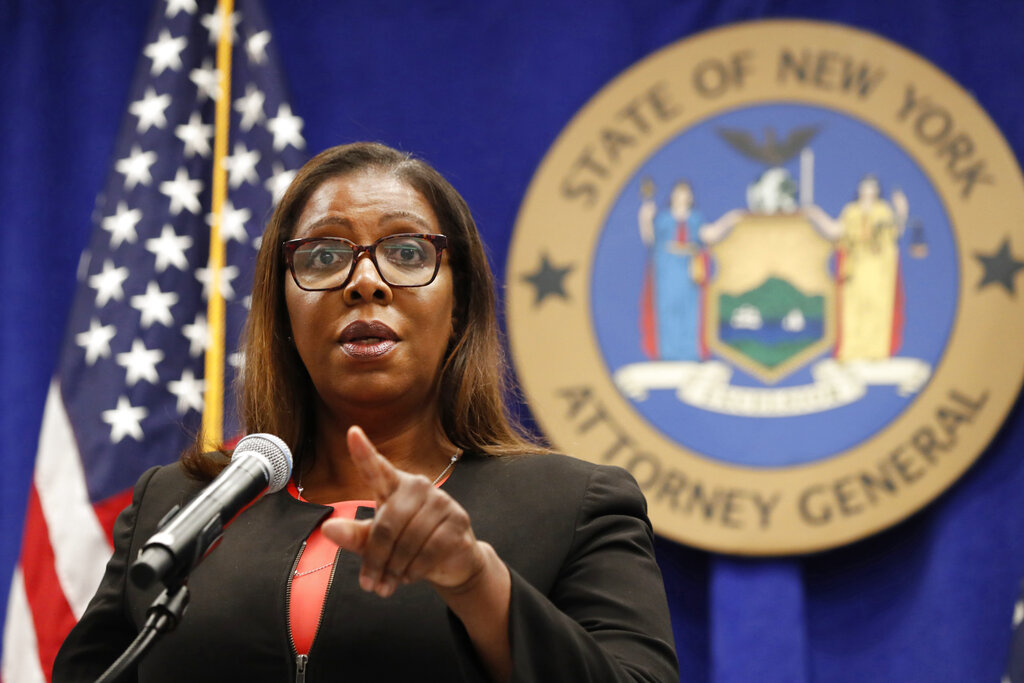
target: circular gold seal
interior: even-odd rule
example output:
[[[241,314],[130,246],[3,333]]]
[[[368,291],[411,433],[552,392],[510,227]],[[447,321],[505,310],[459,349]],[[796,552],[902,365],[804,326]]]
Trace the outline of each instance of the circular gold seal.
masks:
[[[844,26],[803,21],[760,21],[721,28],[675,43],[631,67],[599,92],[561,133],[540,166],[523,201],[509,252],[507,306],[511,352],[529,404],[544,431],[560,449],[593,462],[625,466],[644,489],[656,530],[667,537],[713,551],[757,556],[809,552],[846,544],[894,524],[927,504],[955,481],[983,451],[1016,399],[1024,370],[1024,304],[1015,292],[1024,263],[1024,182],[1011,150],[987,115],[965,91],[927,61],[882,38]]]

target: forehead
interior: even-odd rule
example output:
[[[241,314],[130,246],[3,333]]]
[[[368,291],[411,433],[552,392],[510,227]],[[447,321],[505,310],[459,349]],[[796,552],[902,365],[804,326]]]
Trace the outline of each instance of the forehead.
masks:
[[[329,178],[321,183],[310,195],[300,213],[293,232],[293,237],[303,237],[323,231],[351,231],[355,233],[396,232],[419,232],[440,233],[437,219],[432,207],[422,194],[403,179],[384,171],[370,169]]]

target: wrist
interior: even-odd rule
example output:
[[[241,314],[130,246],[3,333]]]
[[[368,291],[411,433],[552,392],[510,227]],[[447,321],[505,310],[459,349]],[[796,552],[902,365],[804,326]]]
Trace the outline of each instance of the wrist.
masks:
[[[510,582],[510,578],[507,567],[490,544],[483,541],[476,541],[481,559],[479,567],[463,582],[454,586],[434,586],[437,592],[453,611],[459,612],[458,606],[465,604],[477,604],[481,602],[490,602],[504,593],[506,605]]]

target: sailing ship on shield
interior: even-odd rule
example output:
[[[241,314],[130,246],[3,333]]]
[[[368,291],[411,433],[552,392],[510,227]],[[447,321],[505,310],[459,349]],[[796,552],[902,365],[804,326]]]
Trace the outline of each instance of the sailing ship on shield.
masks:
[[[769,128],[761,145],[746,130],[720,129],[719,136],[737,152],[763,163],[767,169],[746,188],[746,209],[733,209],[709,223],[695,206],[693,187],[684,179],[671,186],[667,207],[657,207],[653,179],[642,182],[638,232],[648,251],[639,318],[641,348],[649,360],[620,367],[613,376],[621,392],[635,400],[645,400],[653,390],[673,390],[682,402],[718,413],[768,417],[818,413],[861,400],[871,385],[891,385],[901,397],[917,393],[931,376],[931,366],[920,359],[900,356],[906,307],[901,268],[900,239],[908,225],[909,203],[900,189],[884,197],[878,176],[868,174],[859,181],[854,198],[834,218],[814,203],[814,154],[809,145],[818,128],[801,126],[780,141]],[[920,224],[911,231],[911,256],[925,257],[927,247]],[[778,385],[787,377],[810,364],[811,382],[796,386]],[[740,386],[731,381],[736,367],[756,379],[762,386]],[[800,155],[798,180],[782,165]]]

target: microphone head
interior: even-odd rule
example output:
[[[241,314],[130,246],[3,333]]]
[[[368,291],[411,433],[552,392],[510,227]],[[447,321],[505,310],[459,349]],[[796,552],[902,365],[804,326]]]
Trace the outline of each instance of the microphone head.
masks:
[[[292,455],[287,445],[279,438],[270,434],[258,433],[245,436],[237,444],[232,455],[232,460],[243,454],[250,454],[259,458],[266,466],[268,474],[268,493],[274,493],[282,489],[287,483],[291,475],[292,467]]]

